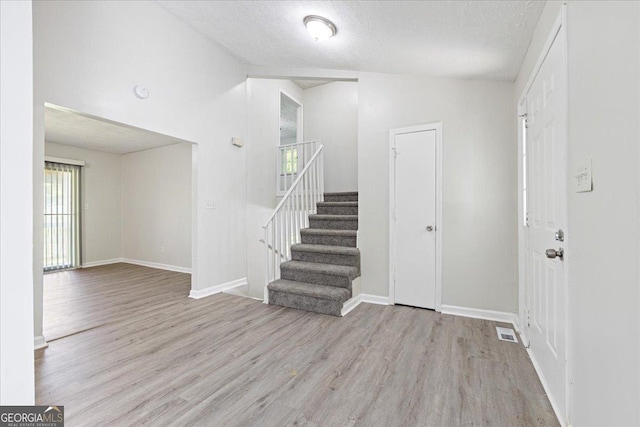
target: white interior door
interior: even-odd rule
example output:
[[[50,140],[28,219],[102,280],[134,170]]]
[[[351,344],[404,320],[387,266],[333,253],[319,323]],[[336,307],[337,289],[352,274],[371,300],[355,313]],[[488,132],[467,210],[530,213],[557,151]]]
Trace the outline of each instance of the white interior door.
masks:
[[[563,257],[555,256],[553,252],[566,247],[566,195],[566,82],[564,60],[564,38],[558,33],[543,63],[526,96],[527,119],[526,140],[528,179],[528,221],[526,251],[526,307],[528,318],[525,332],[529,340],[531,354],[540,371],[541,376],[555,410],[562,418],[566,412],[567,373],[566,346],[566,297],[565,262]]]
[[[436,309],[436,161],[436,130],[395,134],[394,148],[395,156],[395,226],[394,235],[395,303],[431,309]]]

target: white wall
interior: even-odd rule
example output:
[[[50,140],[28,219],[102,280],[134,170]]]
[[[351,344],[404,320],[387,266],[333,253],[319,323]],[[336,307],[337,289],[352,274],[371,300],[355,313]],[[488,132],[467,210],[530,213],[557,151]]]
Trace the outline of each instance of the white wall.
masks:
[[[443,122],[443,245],[442,304],[516,313],[517,302],[517,150],[513,100],[513,83],[361,73],[359,80],[358,141],[359,225],[359,245],[362,255],[362,293],[388,296],[388,255],[389,129],[438,122]]]
[[[567,10],[569,131],[568,150],[568,205],[569,331],[570,378],[569,421],[576,426],[623,426],[640,425],[640,320],[638,306],[640,299],[638,264],[640,250],[638,241],[640,213],[638,206],[640,183],[635,179],[639,176],[640,106],[640,3],[634,2],[593,1],[589,2],[569,2]],[[518,98],[523,89],[553,22],[560,10],[558,2],[547,2],[526,60],[516,83]],[[572,178],[573,172],[587,159],[593,159],[593,193],[574,193]]]
[[[183,143],[122,155],[122,257],[126,259],[167,265],[173,267],[181,267],[187,270],[191,268],[191,144]]]
[[[153,2],[38,2],[34,4],[34,164],[42,164],[44,153],[44,101],[86,113],[197,143],[197,161],[192,233],[198,237],[192,244],[193,269],[192,288],[198,290],[246,277],[246,223],[243,212],[246,208],[246,150],[232,146],[230,142],[233,136],[245,138],[246,114],[245,65]],[[35,304],[41,314],[41,290],[42,276],[40,259],[42,226],[41,221],[34,221],[34,248]],[[41,173],[35,173],[34,205],[37,212],[42,209]],[[150,90],[150,97],[144,101],[135,97],[132,90],[135,84],[145,85]],[[204,210],[204,199],[215,200],[216,210]],[[41,328],[41,316],[36,313],[36,334]]]
[[[81,231],[82,261],[83,265],[114,259],[122,257],[121,233],[122,187],[122,155],[45,142],[45,155],[70,159],[82,160],[86,162],[81,172],[82,227]]]
[[[325,169],[325,188],[327,192],[358,191],[358,82],[334,82],[304,90],[304,134],[305,140],[321,139],[323,146]]]
[[[248,130],[246,149],[247,153],[247,274],[250,296],[262,298],[265,279],[265,261],[264,244],[259,241],[263,236],[263,226],[277,205],[276,186],[277,148],[279,144],[280,88],[304,104],[303,90],[289,80],[249,78],[247,82]]]
[[[571,239],[569,262],[570,348],[572,356],[573,396],[571,400],[572,422],[576,425],[640,425],[638,406],[640,399],[640,360],[638,286],[638,184],[632,177],[637,176],[639,167],[640,125],[638,119],[640,108],[640,22],[637,2],[577,2],[568,8],[569,83],[569,176],[585,159],[592,159],[594,192],[588,193],[569,192],[569,231]],[[610,325],[626,325],[619,329],[611,329]]]
[[[0,5],[0,118],[1,125],[0,130],[0,267],[0,405],[33,405],[35,396],[34,387],[34,343],[32,267],[33,258],[32,243],[33,207],[32,194],[33,176],[32,131],[33,127],[32,80],[33,63],[32,52],[32,1],[12,2],[2,1]]]

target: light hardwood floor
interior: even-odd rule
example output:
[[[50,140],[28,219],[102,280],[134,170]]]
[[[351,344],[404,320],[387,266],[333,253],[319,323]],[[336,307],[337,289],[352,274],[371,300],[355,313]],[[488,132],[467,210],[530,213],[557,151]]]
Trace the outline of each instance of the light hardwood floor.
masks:
[[[93,328],[51,342],[47,349],[36,351],[36,404],[64,404],[68,426],[124,425],[273,426],[303,425],[312,426],[456,426],[460,425],[527,426],[558,425],[553,412],[523,346],[497,340],[494,322],[450,316],[408,307],[362,304],[343,319],[263,304],[255,300],[221,294],[199,300],[187,299],[189,275],[120,264],[62,273],[56,281],[60,295],[56,297],[58,317],[63,315],[64,295],[78,296],[70,302],[69,310],[80,309],[82,315],[70,315],[75,325],[93,324]],[[50,314],[51,330],[65,330],[63,317],[54,321]],[[91,290],[82,290],[84,276],[90,277]]]

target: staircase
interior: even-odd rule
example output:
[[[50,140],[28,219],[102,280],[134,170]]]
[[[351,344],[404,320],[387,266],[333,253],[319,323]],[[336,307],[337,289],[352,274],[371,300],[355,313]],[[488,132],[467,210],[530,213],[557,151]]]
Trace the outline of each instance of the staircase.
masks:
[[[317,214],[308,215],[309,228],[300,230],[301,244],[291,245],[291,260],[280,263],[280,278],[268,284],[268,300],[270,304],[337,316],[341,316],[343,304],[352,298],[352,281],[360,276],[360,253],[356,246],[356,235],[358,227],[358,192],[345,193],[324,193],[324,202],[316,202]]]

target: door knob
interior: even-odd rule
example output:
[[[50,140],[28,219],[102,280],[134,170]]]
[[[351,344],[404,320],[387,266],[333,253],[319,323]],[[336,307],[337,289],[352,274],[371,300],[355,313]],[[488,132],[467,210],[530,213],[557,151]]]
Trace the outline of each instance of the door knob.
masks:
[[[434,227],[430,225],[426,227],[426,230],[430,232],[434,230]]]
[[[545,252],[545,253],[547,257],[552,259],[557,257],[563,260],[564,252],[563,248],[559,248],[558,250],[552,249],[547,249]]]

